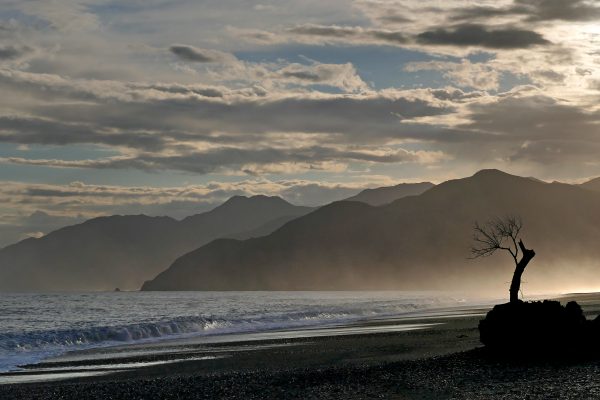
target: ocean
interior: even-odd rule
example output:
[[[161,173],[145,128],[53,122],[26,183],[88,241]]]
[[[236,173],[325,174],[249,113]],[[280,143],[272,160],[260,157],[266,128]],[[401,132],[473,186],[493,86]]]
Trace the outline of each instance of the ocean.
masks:
[[[35,363],[70,351],[187,338],[301,329],[342,325],[360,321],[416,315],[427,311],[482,303],[481,299],[468,299],[455,293],[382,291],[378,292],[113,292],[79,293],[0,293],[0,372],[18,370],[19,365]]]

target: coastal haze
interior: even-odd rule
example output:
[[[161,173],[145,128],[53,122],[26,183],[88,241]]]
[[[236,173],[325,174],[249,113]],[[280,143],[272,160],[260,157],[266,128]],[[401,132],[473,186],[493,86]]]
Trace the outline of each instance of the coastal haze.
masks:
[[[599,254],[595,242],[600,221],[600,194],[594,180],[578,185],[543,181],[511,175],[498,170],[483,170],[472,176],[435,185],[427,183],[409,184],[367,190],[345,200],[314,208],[294,206],[278,197],[233,197],[213,210],[177,221],[169,217],[125,216],[102,217],[58,230],[38,239],[27,239],[0,251],[1,289],[5,291],[71,291],[127,289],[158,290],[382,290],[451,290],[480,295],[505,293],[510,275],[510,258],[498,256],[476,261],[470,258],[473,223],[518,211],[526,224],[524,232],[528,245],[536,249],[539,255],[527,274],[523,289],[532,294],[570,292],[600,287],[600,279],[597,274]]]
[[[4,0],[0,6],[0,399],[182,398],[405,399],[597,398],[600,319],[600,2],[596,0],[450,0],[299,0],[146,0]]]
[[[168,217],[151,217],[140,215],[101,217],[73,226],[63,228],[38,239],[30,238],[0,250],[0,291],[51,291],[64,290],[71,291],[129,289],[138,289],[142,282],[156,274],[180,255],[219,237],[233,236],[243,238],[269,233],[289,220],[309,212],[311,208],[294,206],[279,198],[256,196],[251,198],[234,197],[218,207],[208,212],[191,216],[178,221]]]
[[[502,293],[511,274],[509,257],[497,256],[475,261],[468,258],[474,222],[505,215],[518,210],[526,225],[522,234],[527,244],[540,254],[527,272],[524,290],[536,293],[553,293],[600,285],[597,238],[600,224],[600,193],[583,188],[559,183],[545,183],[533,179],[517,177],[495,170],[483,170],[471,177],[442,183],[418,196],[409,196],[378,208],[356,202],[337,202],[290,222],[270,235],[245,241],[217,240],[176,260],[171,267],[143,286],[143,290],[282,290],[414,289],[460,290],[479,293]]]

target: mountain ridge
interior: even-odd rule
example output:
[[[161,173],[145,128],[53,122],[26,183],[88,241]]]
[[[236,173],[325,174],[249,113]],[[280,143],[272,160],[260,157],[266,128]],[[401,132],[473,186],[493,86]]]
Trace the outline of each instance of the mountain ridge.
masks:
[[[291,219],[309,212],[312,208],[292,205],[284,200],[279,201],[264,196],[255,198],[239,197],[225,207],[219,206],[212,210],[179,220],[169,217],[153,217],[141,214],[135,215],[116,215],[93,218],[78,224],[60,228],[40,238],[29,238],[0,249],[0,291],[27,290],[111,290],[117,287],[124,289],[136,289],[146,280],[162,270],[164,266],[186,252],[221,236],[234,235],[245,237],[244,233],[259,229],[275,220],[285,223],[285,218]]]
[[[547,286],[566,279],[586,281],[591,273],[588,264],[596,266],[595,259],[600,258],[600,250],[595,250],[595,239],[600,237],[600,194],[567,184],[547,183],[520,177],[497,170],[483,170],[470,177],[444,182],[416,196],[409,196],[377,208],[356,202],[336,202],[291,221],[267,236],[243,241],[220,240],[180,257],[167,269],[143,286],[143,290],[284,290],[416,289],[467,288],[484,287],[477,282],[490,281],[496,290],[510,275],[510,260],[499,255],[476,262],[467,261],[474,222],[508,214],[522,214],[525,222],[524,241],[539,252],[528,274]],[[581,270],[577,279],[558,266],[576,258],[583,261],[571,268]],[[545,266],[546,272],[535,268],[536,264]],[[234,277],[224,281],[221,276]],[[592,279],[600,284],[600,277]]]
[[[579,186],[586,189],[595,191],[600,192],[600,177],[597,177],[580,184]]]
[[[384,187],[366,189],[362,191],[354,196],[345,199],[345,201],[357,201],[366,203],[370,205],[377,206],[387,204],[404,197],[414,195],[419,195],[435,186],[433,183],[427,182],[422,182],[418,183],[402,183],[397,185]]]

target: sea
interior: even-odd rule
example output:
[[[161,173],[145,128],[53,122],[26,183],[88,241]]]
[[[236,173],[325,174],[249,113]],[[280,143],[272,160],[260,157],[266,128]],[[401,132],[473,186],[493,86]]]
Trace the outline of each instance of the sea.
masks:
[[[390,291],[354,292],[105,292],[83,293],[0,293],[0,372],[14,371],[23,365],[37,363],[72,351],[199,337],[225,338],[235,334],[290,331],[322,327],[347,325],[361,321],[395,318],[418,315],[428,312],[464,307],[475,304],[492,303],[492,300],[467,298],[456,293]]]

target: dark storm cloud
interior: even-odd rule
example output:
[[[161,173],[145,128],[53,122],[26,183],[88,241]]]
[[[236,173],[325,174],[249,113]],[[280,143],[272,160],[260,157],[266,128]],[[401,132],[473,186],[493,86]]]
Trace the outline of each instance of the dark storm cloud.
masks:
[[[576,0],[515,0],[513,4],[507,7],[495,8],[497,7],[466,7],[456,10],[450,18],[454,20],[467,20],[505,16],[522,16],[528,21],[536,22],[557,20],[568,21],[592,21],[600,18],[600,7],[594,1]]]
[[[537,45],[542,45],[551,44],[544,37],[535,31],[513,28],[489,28],[483,25],[471,24],[462,24],[456,26],[445,28],[440,28],[433,30],[424,32],[417,35],[417,42],[423,44],[432,45],[455,46],[476,46],[495,49],[510,49],[527,48]]]

